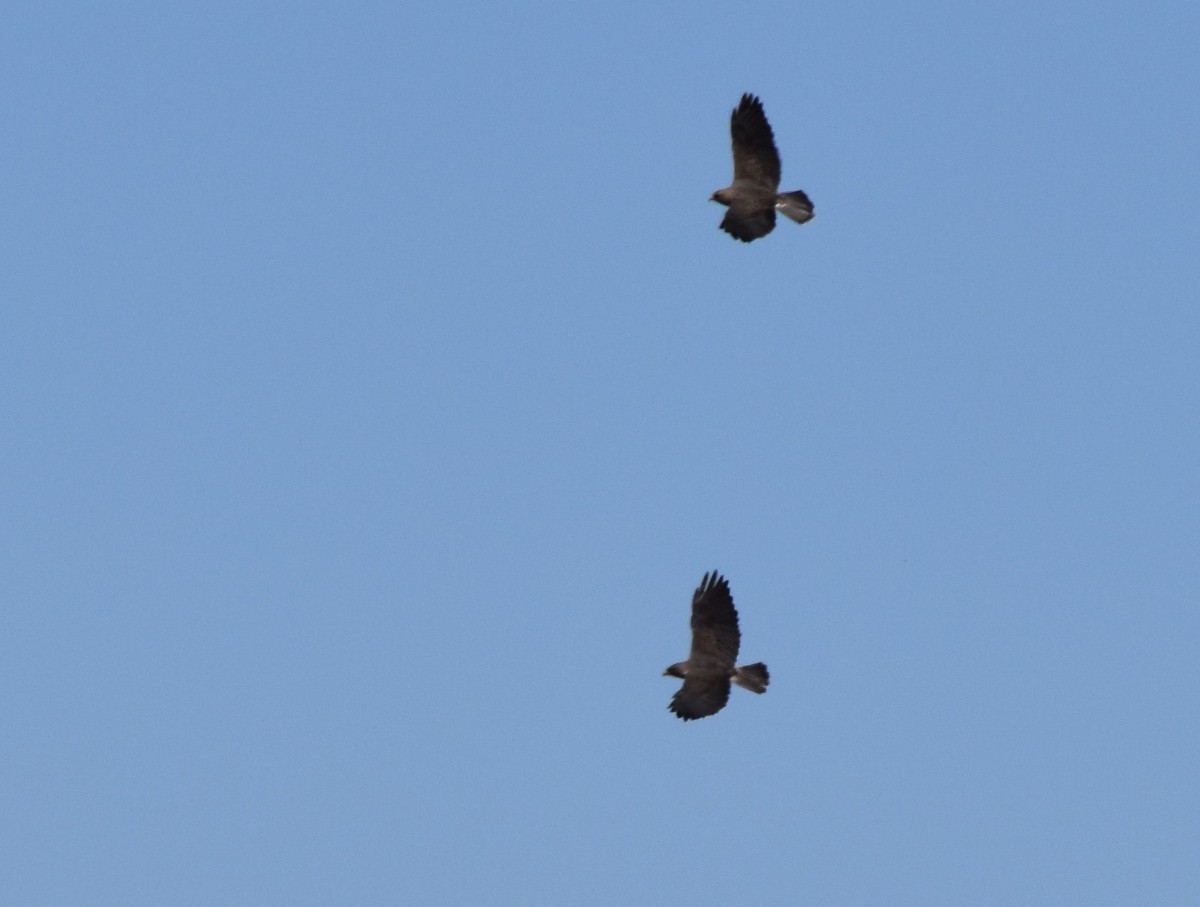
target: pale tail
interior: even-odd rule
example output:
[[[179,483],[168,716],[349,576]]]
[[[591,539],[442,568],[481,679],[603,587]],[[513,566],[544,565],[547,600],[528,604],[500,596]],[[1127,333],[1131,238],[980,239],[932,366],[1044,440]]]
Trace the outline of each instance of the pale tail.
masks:
[[[776,199],[776,209],[795,222],[802,224],[813,218],[813,206],[809,198],[803,191],[798,190],[779,194]]]
[[[765,692],[769,682],[769,674],[765,663],[756,663],[750,665],[738,667],[733,679],[738,685],[752,692],[760,694]]]

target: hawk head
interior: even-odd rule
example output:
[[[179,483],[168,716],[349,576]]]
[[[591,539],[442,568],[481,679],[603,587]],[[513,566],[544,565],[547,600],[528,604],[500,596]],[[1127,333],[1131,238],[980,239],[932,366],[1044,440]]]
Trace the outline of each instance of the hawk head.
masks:
[[[670,676],[682,679],[686,678],[686,662],[674,663],[663,671],[663,676]]]

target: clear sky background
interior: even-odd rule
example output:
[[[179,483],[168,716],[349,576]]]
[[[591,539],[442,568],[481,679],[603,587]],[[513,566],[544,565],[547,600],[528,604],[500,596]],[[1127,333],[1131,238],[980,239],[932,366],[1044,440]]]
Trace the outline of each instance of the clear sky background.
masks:
[[[0,722],[0,903],[16,905],[468,904],[1189,905],[1200,903],[1200,4],[1180,2],[920,3],[42,3],[9,2],[0,21],[3,126],[0,141]],[[660,671],[687,653],[690,592],[710,568],[727,574],[742,617],[744,660],[766,660],[774,681],[762,698],[737,690],[721,715],[684,725],[664,708],[677,685]],[[817,217],[746,246],[720,232],[711,193],[730,179],[728,116],[743,90],[761,95],[781,149],[785,186],[809,192]]]

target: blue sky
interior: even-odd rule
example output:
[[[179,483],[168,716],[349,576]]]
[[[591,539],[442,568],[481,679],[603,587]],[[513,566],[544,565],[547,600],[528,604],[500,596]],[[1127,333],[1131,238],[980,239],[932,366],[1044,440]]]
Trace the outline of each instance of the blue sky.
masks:
[[[1,16],[0,317],[0,677],[3,726],[0,902],[15,904],[509,904],[1180,905],[1200,902],[1200,446],[1199,83],[1195,3],[901,4],[97,4],[13,2]],[[727,574],[742,617],[744,657],[771,665],[768,695],[735,694],[720,716],[684,725],[664,709],[675,687],[660,671],[686,653],[690,591],[711,568]],[[817,217],[746,246],[723,235],[710,193],[729,182],[728,113],[744,90],[761,95],[783,155],[784,186],[808,191]]]

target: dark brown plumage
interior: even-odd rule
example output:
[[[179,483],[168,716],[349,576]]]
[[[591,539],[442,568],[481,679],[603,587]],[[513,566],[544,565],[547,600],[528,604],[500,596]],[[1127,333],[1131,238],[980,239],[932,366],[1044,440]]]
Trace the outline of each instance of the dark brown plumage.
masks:
[[[798,223],[805,223],[813,217],[813,204],[802,190],[778,193],[781,174],[781,165],[772,130],[767,120],[760,100],[752,94],[744,94],[731,116],[731,131],[734,171],[732,184],[714,193],[709,199],[729,207],[719,227],[742,242],[749,242],[766,235],[775,227],[776,210]]]
[[[684,682],[667,707],[683,720],[703,718],[720,711],[727,703],[732,682],[756,693],[764,693],[770,680],[766,665],[762,662],[737,668],[736,661],[740,643],[738,620],[727,581],[714,571],[705,575],[693,596],[691,621],[692,641],[690,653],[687,661],[674,664],[665,669],[664,676],[680,677]]]

